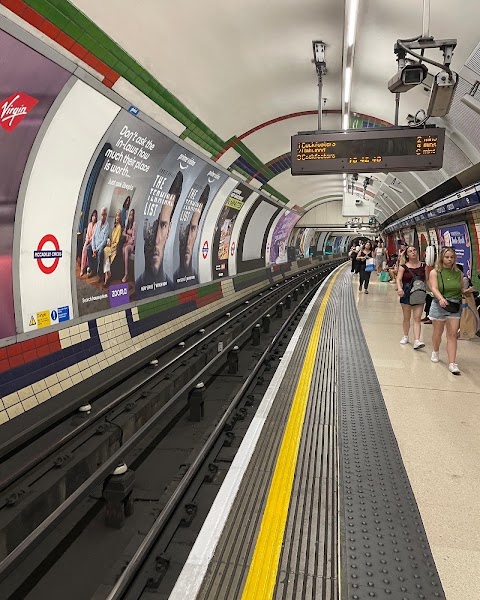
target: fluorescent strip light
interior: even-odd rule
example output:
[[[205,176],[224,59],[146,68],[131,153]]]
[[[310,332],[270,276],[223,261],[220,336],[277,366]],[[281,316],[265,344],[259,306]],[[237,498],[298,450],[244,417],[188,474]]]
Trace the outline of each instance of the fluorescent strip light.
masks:
[[[359,0],[350,0],[347,36],[347,43],[348,47],[352,47],[355,42],[356,31],[358,12],[358,8]]]
[[[347,105],[350,101],[351,90],[352,78],[352,67],[348,66],[345,71],[344,90],[344,101]]]
[[[349,113],[345,113],[343,117],[343,129],[345,130],[349,129]]]

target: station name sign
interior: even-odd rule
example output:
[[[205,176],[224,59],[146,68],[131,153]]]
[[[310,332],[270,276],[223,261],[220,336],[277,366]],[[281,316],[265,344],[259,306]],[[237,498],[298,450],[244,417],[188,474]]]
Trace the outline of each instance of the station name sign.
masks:
[[[340,173],[362,173],[437,170],[443,167],[445,132],[443,128],[431,127],[420,129],[407,127],[393,128],[374,128],[357,130],[305,132],[292,136],[291,142],[292,156],[291,175],[310,175]]]

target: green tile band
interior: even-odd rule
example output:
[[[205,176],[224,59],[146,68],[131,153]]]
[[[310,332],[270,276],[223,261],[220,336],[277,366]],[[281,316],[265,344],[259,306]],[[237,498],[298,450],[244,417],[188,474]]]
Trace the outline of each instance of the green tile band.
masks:
[[[219,282],[215,282],[215,283],[198,288],[197,293],[198,291],[198,298],[202,298],[209,295],[214,294],[221,292],[221,283]]]
[[[159,106],[184,125],[186,129],[181,135],[182,139],[189,138],[214,156],[218,155],[228,144],[199,119],[132,57],[84,14],[67,0],[23,0],[27,4],[84,47],[122,77],[136,87]],[[275,174],[267,168],[262,171],[264,164],[239,140],[233,148],[268,179],[274,178]],[[286,203],[288,199],[268,185],[269,193]],[[243,173],[249,180],[250,174]],[[237,138],[231,138],[231,142]]]

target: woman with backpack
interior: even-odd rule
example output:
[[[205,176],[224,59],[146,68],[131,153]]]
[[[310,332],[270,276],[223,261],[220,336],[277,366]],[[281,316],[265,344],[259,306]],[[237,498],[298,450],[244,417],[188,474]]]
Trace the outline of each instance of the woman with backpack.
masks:
[[[425,264],[419,261],[417,249],[413,246],[407,246],[405,253],[405,262],[398,265],[397,284],[397,290],[403,314],[403,330],[404,334],[399,343],[403,345],[409,343],[409,333],[411,320],[413,315],[414,346],[413,347],[416,351],[426,345],[420,340],[421,330],[421,318],[426,297],[426,285]]]

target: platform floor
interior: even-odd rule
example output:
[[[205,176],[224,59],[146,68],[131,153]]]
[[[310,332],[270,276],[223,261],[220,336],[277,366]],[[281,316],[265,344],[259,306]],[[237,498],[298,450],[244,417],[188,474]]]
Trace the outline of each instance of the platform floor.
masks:
[[[330,276],[301,320],[244,439],[169,600],[301,600],[362,600],[371,598],[414,599],[480,600],[480,504],[478,500],[480,449],[480,370],[477,366],[480,340],[460,341],[458,359],[462,374],[459,378],[449,373],[445,362],[430,363],[432,326],[424,326],[424,350],[400,345],[402,316],[394,286],[372,278],[369,295],[358,292],[358,281],[345,266]]]
[[[439,364],[430,362],[432,325],[422,326],[422,338],[426,345],[422,350],[414,351],[412,345],[399,345],[402,334],[402,316],[395,285],[379,282],[373,274],[368,295],[358,292],[358,276],[354,277],[352,283],[362,326],[408,475],[411,483],[437,567],[448,600],[480,600],[480,337],[470,341],[459,340],[458,362],[462,375],[457,377],[448,372],[445,342],[441,346]]]

